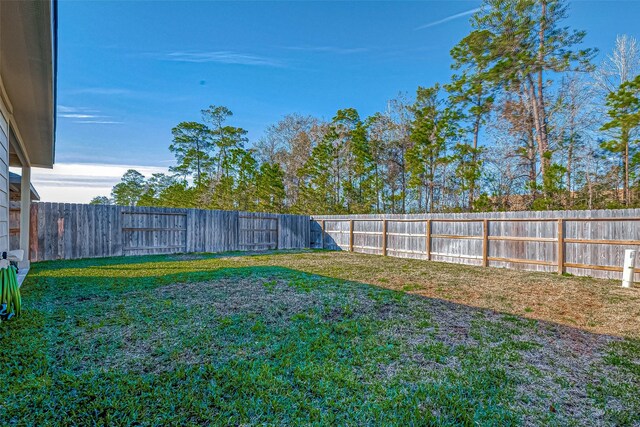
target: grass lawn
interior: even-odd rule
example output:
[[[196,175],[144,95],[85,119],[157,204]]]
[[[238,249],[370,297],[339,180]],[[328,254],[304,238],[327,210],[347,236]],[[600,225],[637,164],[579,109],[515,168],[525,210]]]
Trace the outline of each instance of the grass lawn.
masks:
[[[136,257],[35,263],[22,289],[23,317],[0,325],[0,425],[572,425],[640,425],[640,289],[622,290],[617,282],[335,252],[287,252],[247,256],[237,254]]]

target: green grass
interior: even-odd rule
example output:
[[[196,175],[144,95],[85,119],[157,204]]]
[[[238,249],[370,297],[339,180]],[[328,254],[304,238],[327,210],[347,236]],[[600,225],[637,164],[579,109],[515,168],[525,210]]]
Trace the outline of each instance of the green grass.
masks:
[[[157,256],[35,263],[22,290],[25,311],[21,319],[0,324],[0,422],[4,425],[466,425],[574,424],[635,425],[640,424],[638,392],[640,343],[632,340],[623,341],[532,320],[408,294],[303,270],[316,254],[284,253],[245,257],[234,254],[187,257]],[[586,344],[588,352],[571,347]]]

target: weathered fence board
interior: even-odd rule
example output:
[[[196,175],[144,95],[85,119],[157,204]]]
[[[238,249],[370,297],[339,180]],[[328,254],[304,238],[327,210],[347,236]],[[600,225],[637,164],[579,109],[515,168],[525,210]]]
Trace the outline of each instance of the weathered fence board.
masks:
[[[284,214],[285,215],[279,215],[278,232],[278,249],[295,249],[301,247],[301,245],[308,248],[311,242],[311,235],[309,216]]]
[[[187,252],[187,212],[163,212],[150,208],[142,208],[138,210],[125,210],[121,212],[122,236],[122,250],[125,255],[138,255]],[[96,209],[96,214],[108,219],[108,214],[102,212],[109,206],[102,206],[101,209]],[[104,240],[100,246],[104,247],[109,244]]]
[[[201,252],[220,252],[224,251],[308,248],[310,243],[310,216],[207,210],[142,207],[130,207],[53,203],[33,203],[30,217],[31,235],[30,249],[32,261],[87,258],[128,255]]]
[[[623,210],[512,212],[439,214],[395,215],[324,215],[312,216],[310,247],[343,250],[408,258],[414,258],[475,265],[550,272],[567,272],[575,275],[620,279],[625,248],[638,248],[640,244],[640,209]]]
[[[241,212],[238,216],[238,220],[239,244],[240,250],[245,250],[278,249],[278,224],[279,220],[277,214],[270,214],[246,212]]]

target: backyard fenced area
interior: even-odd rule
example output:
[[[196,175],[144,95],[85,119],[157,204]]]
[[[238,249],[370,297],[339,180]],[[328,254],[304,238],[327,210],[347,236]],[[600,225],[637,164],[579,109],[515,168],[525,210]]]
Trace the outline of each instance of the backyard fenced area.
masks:
[[[0,403],[0,417],[9,425],[406,425],[445,426],[496,425],[566,425],[635,426],[640,422],[638,312],[640,289],[625,289],[603,280],[367,255],[366,254],[306,251],[139,256],[34,263],[23,289],[23,316],[14,322],[2,323],[0,338],[12,344],[11,351],[0,352]]]
[[[621,278],[625,249],[637,249],[640,244],[640,209],[625,210],[575,211],[521,212],[463,214],[313,216],[311,246],[315,248],[337,249],[364,253],[484,266],[563,273],[604,278]],[[640,270],[636,267],[636,278]]]
[[[24,314],[0,333],[17,350],[0,354],[0,383],[19,377],[25,379],[0,392],[0,417],[13,424],[200,425],[301,425],[638,425],[640,409],[637,385],[640,380],[639,288],[625,289],[613,281],[535,272],[478,268],[503,262],[508,266],[558,272],[558,265],[569,271],[579,255],[569,245],[604,248],[604,253],[583,254],[585,261],[614,266],[616,251],[638,244],[637,213],[621,219],[619,211],[593,218],[523,217],[452,216],[410,217],[316,217],[238,212],[52,204],[34,204],[31,254],[51,261],[34,263],[23,287]],[[584,270],[617,275],[615,268]],[[320,246],[345,252],[304,249]]]

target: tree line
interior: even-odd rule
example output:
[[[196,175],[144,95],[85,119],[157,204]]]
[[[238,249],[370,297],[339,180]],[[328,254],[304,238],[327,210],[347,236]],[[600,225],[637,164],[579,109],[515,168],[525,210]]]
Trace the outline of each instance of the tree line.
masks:
[[[388,102],[384,110],[364,118],[353,108],[340,109],[331,120],[291,113],[267,128],[263,136],[249,146],[246,130],[231,125],[232,113],[227,107],[213,105],[203,110],[201,122],[182,122],[172,129],[173,141],[169,148],[177,161],[168,174],[155,174],[147,178],[135,170],[129,170],[112,190],[111,198],[97,196],[91,203],[302,213],[394,213],[467,211],[618,208],[640,206],[639,146],[640,114],[640,49],[635,38],[625,35],[617,37],[614,51],[600,64],[593,64],[597,50],[581,46],[586,33],[564,26],[568,11],[566,2],[551,0],[486,0],[470,20],[471,32],[451,49],[452,75],[448,82],[417,88],[415,95],[401,94]]]

